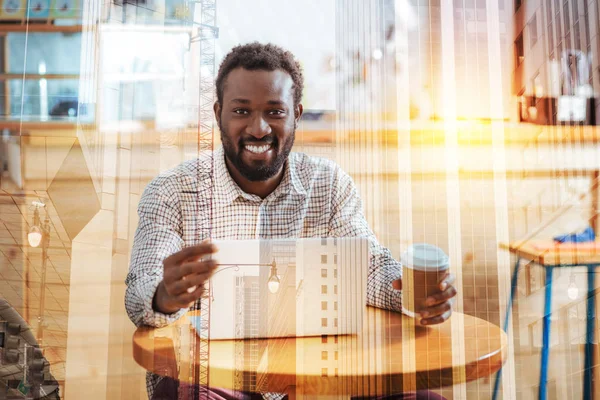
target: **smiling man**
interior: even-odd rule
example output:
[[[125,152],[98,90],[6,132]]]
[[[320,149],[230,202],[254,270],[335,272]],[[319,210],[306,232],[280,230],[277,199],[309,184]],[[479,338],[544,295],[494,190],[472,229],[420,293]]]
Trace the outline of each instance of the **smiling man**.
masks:
[[[215,115],[220,129],[227,168],[235,182],[246,192],[258,195],[264,198],[276,188],[283,175],[283,168],[290,154],[294,142],[297,123],[302,113],[302,106],[296,97],[295,84],[289,73],[278,69],[272,71],[264,70],[250,70],[238,67],[232,70],[226,75],[221,75],[217,78],[218,100],[214,106]],[[298,74],[295,78],[301,81],[302,76]]]
[[[380,245],[366,222],[358,193],[350,177],[331,161],[291,152],[297,126],[303,111],[302,103],[303,77],[298,63],[291,53],[271,44],[252,43],[234,48],[223,60],[216,79],[217,100],[213,109],[221,134],[222,146],[210,156],[201,156],[159,176],[147,186],[138,208],[140,218],[135,237],[129,274],[127,278],[126,306],[129,316],[136,325],[163,326],[179,318],[202,296],[204,282],[209,279],[216,266],[213,260],[203,261],[203,256],[215,252],[214,247],[204,239],[227,239],[337,237],[365,237],[369,239],[371,255],[367,286],[368,303],[374,306],[401,311],[401,264],[392,257],[389,250]],[[452,299],[456,294],[452,276],[448,276],[440,285],[440,294],[429,299],[420,320],[424,325],[440,323],[450,318]],[[160,378],[149,374],[148,387],[149,395],[169,393],[177,384],[166,379],[156,388]],[[234,395],[216,389],[213,396],[227,398]],[[415,398],[413,395],[399,395],[395,398]],[[432,394],[424,394],[429,398],[437,398]]]

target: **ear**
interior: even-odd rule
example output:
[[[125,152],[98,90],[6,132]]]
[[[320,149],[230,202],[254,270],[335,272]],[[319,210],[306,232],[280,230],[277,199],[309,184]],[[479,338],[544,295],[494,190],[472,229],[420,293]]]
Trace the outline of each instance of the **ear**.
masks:
[[[294,109],[294,115],[295,123],[296,125],[299,121],[303,113],[303,106],[300,102]]]
[[[215,102],[213,106],[213,108],[216,120],[217,120],[217,123],[220,127],[221,111],[221,107],[220,103],[216,102]]]

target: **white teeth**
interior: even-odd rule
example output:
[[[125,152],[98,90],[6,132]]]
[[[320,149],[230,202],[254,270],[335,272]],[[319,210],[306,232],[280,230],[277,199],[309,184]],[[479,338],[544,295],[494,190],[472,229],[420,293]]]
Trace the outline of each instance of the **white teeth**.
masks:
[[[246,144],[245,148],[250,151],[254,153],[260,154],[265,152],[270,149],[270,145],[259,146],[247,145]]]

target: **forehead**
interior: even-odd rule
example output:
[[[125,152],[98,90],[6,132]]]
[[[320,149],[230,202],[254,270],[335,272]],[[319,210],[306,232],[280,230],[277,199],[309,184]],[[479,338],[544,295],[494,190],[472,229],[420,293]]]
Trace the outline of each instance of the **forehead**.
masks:
[[[255,102],[263,102],[271,100],[288,101],[293,101],[293,81],[290,75],[286,72],[282,70],[267,71],[265,70],[247,70],[243,68],[236,68],[229,73],[224,81],[223,102],[225,103],[234,99],[246,99]]]

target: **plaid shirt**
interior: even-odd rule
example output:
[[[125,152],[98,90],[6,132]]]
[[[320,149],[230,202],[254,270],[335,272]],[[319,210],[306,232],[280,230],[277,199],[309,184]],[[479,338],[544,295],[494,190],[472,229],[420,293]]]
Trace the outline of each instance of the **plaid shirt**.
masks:
[[[162,174],[148,184],[138,206],[139,224],[135,235],[125,298],[127,314],[136,325],[163,326],[173,322],[186,313],[186,308],[168,315],[152,310],[152,299],[163,274],[162,260],[185,247],[197,244],[210,235],[212,239],[263,239],[329,237],[366,237],[370,239],[371,259],[367,282],[367,301],[372,306],[401,311],[401,291],[393,290],[391,282],[401,278],[402,271],[400,263],[393,258],[389,250],[380,245],[368,225],[363,213],[361,201],[351,178],[335,162],[298,153],[291,153],[285,166],[284,176],[278,187],[265,198],[243,192],[230,176],[225,163],[223,148],[219,147],[214,153],[214,157],[203,155]],[[149,396],[160,378],[149,373],[148,386]]]

